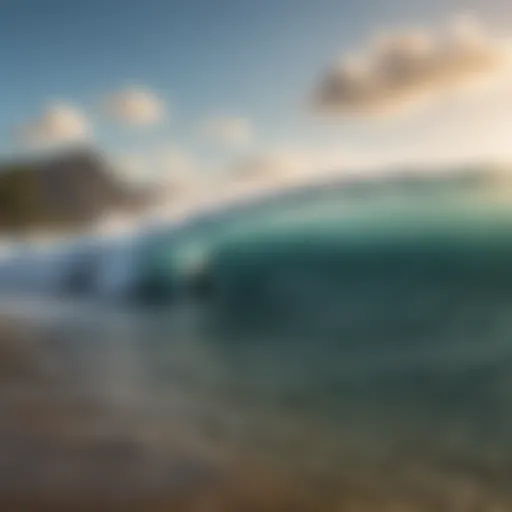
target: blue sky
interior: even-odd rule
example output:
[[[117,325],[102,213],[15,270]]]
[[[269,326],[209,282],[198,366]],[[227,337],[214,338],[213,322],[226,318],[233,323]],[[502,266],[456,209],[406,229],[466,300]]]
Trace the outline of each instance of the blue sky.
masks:
[[[208,157],[214,155],[197,134],[197,124],[207,116],[242,116],[250,120],[254,133],[254,146],[260,149],[280,146],[329,145],[372,151],[432,140],[434,145],[452,137],[464,140],[467,121],[459,111],[475,112],[476,119],[488,119],[480,101],[466,107],[453,106],[453,112],[432,111],[420,118],[392,122],[386,126],[362,119],[341,119],[325,124],[306,109],[310,94],[324,72],[340,54],[354,52],[379,30],[411,25],[439,26],[456,13],[474,11],[494,30],[506,32],[509,26],[512,33],[512,8],[507,8],[505,0],[465,2],[435,0],[428,2],[384,0],[361,0],[357,2],[338,0],[91,0],[87,2],[68,0],[2,0],[0,5],[0,153],[7,155],[19,150],[12,142],[13,129],[38,115],[42,107],[50,102],[66,102],[84,109],[94,129],[96,144],[106,151],[121,152],[158,144],[167,144]],[[103,96],[132,85],[147,87],[170,107],[169,120],[142,133],[119,128],[99,114],[98,103]],[[502,104],[488,103],[492,112],[503,112]],[[508,130],[508,122],[501,113],[498,123]],[[440,115],[448,116],[441,124]]]

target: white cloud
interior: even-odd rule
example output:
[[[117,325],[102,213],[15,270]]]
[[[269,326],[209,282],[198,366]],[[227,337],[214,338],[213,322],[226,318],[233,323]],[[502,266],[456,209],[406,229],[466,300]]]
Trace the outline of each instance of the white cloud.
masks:
[[[475,18],[458,18],[442,34],[417,29],[404,32],[392,33],[376,38],[373,44],[359,55],[352,55],[336,65],[322,78],[314,96],[315,109],[325,113],[342,115],[351,114],[359,115],[396,113],[409,107],[416,107],[442,97],[448,93],[488,82],[502,77],[505,72],[510,70],[511,55],[509,42],[492,37],[484,31]]]
[[[202,123],[201,127],[204,135],[210,139],[225,146],[238,148],[247,146],[251,143],[253,136],[253,130],[250,121],[243,117],[218,117],[209,119]]]
[[[104,107],[107,114],[115,121],[123,125],[135,127],[146,127],[154,125],[162,121],[166,114],[166,106],[162,100],[157,97],[151,92],[145,89],[129,88],[115,93],[108,96],[104,102]]]
[[[51,147],[85,140],[90,134],[90,126],[84,114],[77,108],[64,103],[56,103],[46,107],[43,111],[40,116],[27,123],[18,130],[17,135],[20,141],[25,145],[32,147]]]

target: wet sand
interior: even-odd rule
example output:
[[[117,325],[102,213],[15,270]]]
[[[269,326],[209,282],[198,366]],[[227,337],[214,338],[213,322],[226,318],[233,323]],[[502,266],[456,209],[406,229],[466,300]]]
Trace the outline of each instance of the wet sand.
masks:
[[[71,510],[176,511],[397,511],[483,511],[496,512],[512,510],[512,466],[506,453],[490,447],[484,458],[460,455],[449,439],[460,440],[460,435],[447,432],[422,444],[418,435],[407,437],[407,430],[382,416],[382,428],[373,424],[370,433],[382,432],[382,439],[362,436],[357,442],[349,428],[340,428],[311,415],[301,416],[300,407],[270,410],[268,404],[245,404],[245,410],[213,405],[209,398],[184,405],[182,398],[165,394],[172,407],[148,405],[153,397],[144,386],[142,395],[133,401],[135,386],[130,389],[127,400],[123,393],[113,393],[106,385],[92,391],[84,357],[69,350],[70,334],[37,328],[29,323],[3,317],[0,321],[0,510],[67,511]],[[191,383],[186,396],[194,402]],[[136,375],[132,372],[124,375],[130,381]],[[81,377],[77,368],[86,368]]]

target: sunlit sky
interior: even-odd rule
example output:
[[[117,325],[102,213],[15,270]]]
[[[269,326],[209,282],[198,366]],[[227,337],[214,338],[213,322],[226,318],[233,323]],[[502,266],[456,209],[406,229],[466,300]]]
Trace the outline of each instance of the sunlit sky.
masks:
[[[0,153],[6,157],[31,151],[33,139],[65,139],[66,143],[84,137],[107,154],[149,164],[156,153],[168,151],[172,165],[182,164],[184,159],[202,163],[204,168],[228,166],[244,157],[279,152],[318,159],[318,165],[354,165],[363,159],[377,162],[392,158],[425,160],[497,158],[512,158],[512,80],[490,90],[446,98],[408,115],[388,115],[375,118],[364,115],[324,117],[311,109],[311,97],[324,76],[339,58],[360,52],[380,33],[418,27],[434,32],[442,30],[455,16],[468,13],[475,15],[492,37],[512,37],[512,9],[505,0],[454,1],[434,0],[428,2],[387,0],[180,0],[0,0]]]

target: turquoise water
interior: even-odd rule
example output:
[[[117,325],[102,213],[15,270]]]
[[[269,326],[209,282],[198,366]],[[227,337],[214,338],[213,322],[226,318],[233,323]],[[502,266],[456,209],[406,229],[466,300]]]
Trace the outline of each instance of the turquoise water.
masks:
[[[512,456],[510,440],[512,384],[512,218],[509,207],[497,204],[478,194],[461,192],[417,194],[392,193],[352,197],[344,190],[299,202],[262,208],[247,216],[239,215],[217,226],[211,224],[163,250],[159,271],[180,275],[191,261],[199,262],[208,280],[208,293],[197,300],[193,334],[212,350],[218,350],[232,380],[226,390],[240,396],[241,403],[257,404],[277,414],[300,414],[345,433],[352,447],[379,444],[383,446],[407,445],[407,449],[447,455],[451,450],[464,457]]]

